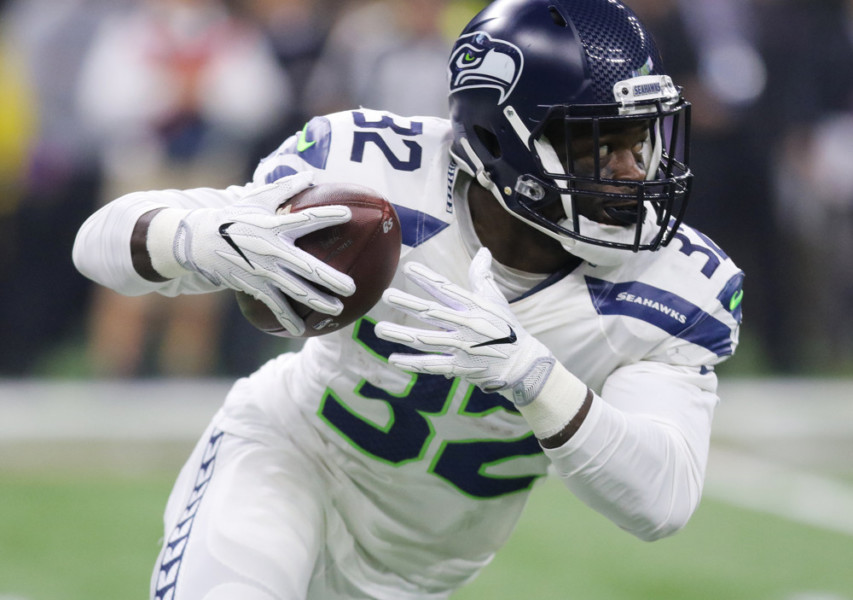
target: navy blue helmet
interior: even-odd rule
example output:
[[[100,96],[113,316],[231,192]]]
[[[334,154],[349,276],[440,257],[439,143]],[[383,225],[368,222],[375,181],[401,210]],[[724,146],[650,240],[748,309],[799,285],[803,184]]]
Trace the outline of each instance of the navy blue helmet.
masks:
[[[665,72],[653,39],[632,11],[616,0],[495,0],[467,25],[454,45],[449,64],[450,108],[454,139],[451,151],[458,162],[492,193],[509,212],[562,243],[569,251],[580,243],[633,250],[654,250],[670,241],[686,209],[692,177],[687,160],[690,106]],[[611,179],[597,158],[607,150],[598,149],[601,134],[623,128],[646,128],[638,161],[646,171],[645,180]],[[584,217],[578,208],[592,197],[603,208],[609,228]],[[574,152],[580,139],[592,142],[594,167],[577,168]],[[556,202],[562,205],[561,219],[547,218],[542,212]]]

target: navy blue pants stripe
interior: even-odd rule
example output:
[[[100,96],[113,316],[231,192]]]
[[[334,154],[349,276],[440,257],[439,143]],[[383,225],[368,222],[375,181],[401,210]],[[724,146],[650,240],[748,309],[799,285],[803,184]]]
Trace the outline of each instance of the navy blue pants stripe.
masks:
[[[167,541],[159,563],[156,587],[153,600],[173,600],[175,596],[177,581],[186,548],[195,518],[206,490],[213,474],[217,454],[224,432],[215,429],[209,439],[203,454],[202,461],[196,476],[195,483],[183,512]]]

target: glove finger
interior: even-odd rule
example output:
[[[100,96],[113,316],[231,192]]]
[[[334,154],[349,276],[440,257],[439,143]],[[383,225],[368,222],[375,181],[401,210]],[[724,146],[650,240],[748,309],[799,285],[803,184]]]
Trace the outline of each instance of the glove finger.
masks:
[[[392,353],[388,360],[391,365],[402,370],[434,375],[443,375],[447,377],[464,377],[478,374],[483,371],[484,367],[468,367],[454,364],[452,356],[431,354],[427,355],[419,355]]]
[[[300,336],[305,332],[305,326],[303,319],[297,315],[288,301],[279,290],[267,284],[263,284],[259,287],[254,286],[235,273],[231,277],[233,288],[248,294],[264,303],[273,313],[279,322],[291,335]]]
[[[339,315],[343,309],[343,304],[340,299],[324,292],[313,286],[305,280],[294,276],[288,272],[284,271],[280,273],[270,272],[267,278],[272,282],[287,296],[291,299],[324,314]]]
[[[382,300],[390,306],[439,329],[454,332],[461,330],[471,330],[479,333],[484,336],[495,336],[500,330],[487,319],[475,316],[463,311],[458,311],[433,301],[423,299],[394,288],[389,288],[383,293]]]
[[[282,221],[276,229],[279,235],[285,234],[288,239],[296,239],[305,235],[321,229],[338,225],[349,222],[352,217],[351,208],[341,205],[311,206],[293,214],[289,212],[280,214]]]
[[[335,269],[319,259],[297,247],[286,240],[275,243],[267,237],[253,235],[238,228],[231,231],[231,238],[249,258],[249,262],[258,267],[268,276],[272,273],[280,273],[291,272],[309,281],[322,286],[341,296],[351,296],[355,291],[355,283],[351,277]],[[229,253],[219,252],[220,256],[227,257],[238,266],[245,267],[245,259]]]
[[[278,257],[292,270],[313,282],[328,288],[333,292],[342,296],[351,296],[355,291],[355,284],[351,277],[331,267],[321,260],[295,246],[293,241],[317,230],[342,224],[351,220],[352,214],[349,207],[329,205],[331,206],[311,207],[299,212],[280,216],[287,221],[276,226],[277,234],[288,246],[287,251],[278,253]]]
[[[313,185],[314,172],[306,171],[287,176],[268,184],[256,187],[240,199],[239,204],[259,206],[272,213],[276,211],[286,201],[302,191]]]
[[[383,293],[382,300],[390,306],[418,319],[437,326],[442,327],[442,323],[435,320],[431,319],[431,315],[436,312],[447,312],[446,307],[434,301],[423,299],[403,291],[396,288],[388,288]]]
[[[422,264],[414,261],[406,264],[403,269],[406,276],[409,279],[443,304],[455,310],[463,310],[472,305],[472,300],[468,291],[453,283],[445,277]]]
[[[277,266],[280,271],[290,271],[341,296],[348,297],[355,293],[356,287],[354,280],[349,275],[337,270],[321,260],[297,247],[293,247],[289,253],[282,252],[278,258]]]
[[[505,297],[498,288],[491,271],[492,257],[490,252],[487,248],[483,247],[476,254],[469,268],[469,281],[471,289],[479,298],[501,305],[507,304]]]
[[[482,313],[466,310],[457,311],[433,301],[425,300],[395,288],[389,288],[383,294],[383,301],[388,305],[440,329],[456,332],[461,331],[472,332],[478,334],[477,341],[481,341],[505,337],[507,329],[502,318],[497,321],[490,317],[493,313],[489,311]],[[452,346],[462,348],[462,345],[455,344]],[[454,337],[459,337],[458,332]]]
[[[246,271],[247,275],[244,279],[246,285],[250,286],[252,290],[259,290],[271,282],[290,298],[311,308],[327,314],[335,315],[340,314],[343,308],[343,304],[340,299],[313,286],[308,280],[301,277],[289,269],[281,267],[278,263],[267,258],[265,260],[254,265],[255,271]],[[219,255],[223,258],[242,268],[246,267],[241,258],[236,255],[220,252]],[[252,286],[253,280],[257,280],[256,284]],[[233,277],[238,277],[235,273]]]
[[[375,328],[375,333],[380,339],[406,345],[414,349],[426,352],[448,352],[459,345],[452,337],[453,333],[438,331],[432,331],[414,328],[383,321],[378,323]]]
[[[347,206],[330,205],[326,206],[311,207],[295,213],[269,214],[263,213],[247,213],[235,214],[230,217],[233,222],[243,225],[243,227],[231,228],[229,232],[232,237],[242,232],[247,235],[258,233],[252,232],[252,228],[273,231],[277,235],[290,241],[307,234],[320,229],[348,222],[351,218],[351,211]]]
[[[427,330],[409,327],[388,322],[380,322],[376,327],[375,331],[377,336],[387,341],[405,345],[423,352],[450,355],[458,357],[479,357],[483,359],[497,358],[502,359],[507,357],[507,353],[497,346],[487,345],[477,345],[468,340],[462,339],[457,331],[441,331]],[[457,357],[456,362],[460,362]]]
[[[314,185],[314,177],[315,173],[311,171],[302,171],[281,178],[272,183],[278,186],[283,196],[286,195],[287,200],[292,197]]]

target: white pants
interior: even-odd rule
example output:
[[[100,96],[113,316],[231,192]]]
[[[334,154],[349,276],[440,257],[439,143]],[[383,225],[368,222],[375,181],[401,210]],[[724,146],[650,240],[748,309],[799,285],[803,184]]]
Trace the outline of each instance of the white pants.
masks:
[[[212,425],[201,439],[179,475],[165,511],[165,542],[152,577],[151,598],[157,600],[286,600],[353,598],[373,597],[354,588],[328,563],[325,550],[328,500],[314,466],[294,444],[274,448],[220,431]]]
[[[446,600],[472,561],[451,558],[436,562],[434,548],[428,546],[421,555],[413,549],[418,531],[397,522],[406,515],[390,515],[376,504],[376,495],[405,494],[396,480],[388,481],[388,473],[372,476],[366,472],[370,465],[359,466],[319,434],[313,414],[300,408],[295,397],[318,391],[297,389],[301,381],[287,370],[294,366],[295,355],[281,355],[249,377],[238,380],[181,471],[169,499],[164,516],[164,544],[151,579],[151,600]],[[408,553],[402,561],[394,550],[399,535]],[[443,484],[431,475],[427,481],[444,490]],[[378,476],[384,485],[374,487]],[[450,573],[446,584],[440,580]]]

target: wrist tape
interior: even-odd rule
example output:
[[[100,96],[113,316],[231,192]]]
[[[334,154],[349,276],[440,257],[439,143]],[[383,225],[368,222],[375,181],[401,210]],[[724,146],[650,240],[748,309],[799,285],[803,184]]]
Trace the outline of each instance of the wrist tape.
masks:
[[[182,219],[188,214],[188,210],[166,208],[160,212],[150,221],[146,241],[146,247],[150,257],[153,268],[162,276],[168,279],[174,279],[190,272],[182,266],[175,253],[178,232],[180,228]]]
[[[587,394],[587,386],[579,379],[560,364],[556,363],[553,367],[541,390],[534,400],[528,404],[517,407],[530,426],[537,439],[545,439],[553,436],[562,431],[577,413],[585,401]]]

